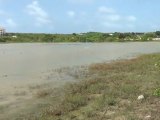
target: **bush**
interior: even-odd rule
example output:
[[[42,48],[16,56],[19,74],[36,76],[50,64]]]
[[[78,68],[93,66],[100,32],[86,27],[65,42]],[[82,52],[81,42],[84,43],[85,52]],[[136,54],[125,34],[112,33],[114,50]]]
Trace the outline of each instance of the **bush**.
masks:
[[[160,97],[160,88],[158,88],[154,91],[153,95],[159,97]]]
[[[156,62],[158,63],[155,63],[155,67],[160,71],[160,62]]]
[[[66,111],[72,111],[77,109],[82,106],[86,105],[88,100],[86,96],[82,96],[81,94],[76,94],[72,95],[67,95],[64,100],[63,103],[63,110]]]
[[[5,42],[7,41],[3,38],[0,38],[0,42]]]

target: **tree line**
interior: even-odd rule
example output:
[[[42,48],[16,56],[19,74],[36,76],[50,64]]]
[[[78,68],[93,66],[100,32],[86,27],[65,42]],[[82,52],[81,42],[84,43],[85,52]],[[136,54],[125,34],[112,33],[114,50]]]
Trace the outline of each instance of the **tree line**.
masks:
[[[92,32],[83,33],[77,34],[79,33],[65,34],[50,34],[38,33],[40,34],[32,33],[6,33],[6,35],[0,37],[0,42],[116,42],[133,41],[149,41],[156,37],[160,37],[160,31],[155,31],[157,32],[143,33],[137,33],[133,32],[127,33],[119,33],[121,32],[110,33]]]

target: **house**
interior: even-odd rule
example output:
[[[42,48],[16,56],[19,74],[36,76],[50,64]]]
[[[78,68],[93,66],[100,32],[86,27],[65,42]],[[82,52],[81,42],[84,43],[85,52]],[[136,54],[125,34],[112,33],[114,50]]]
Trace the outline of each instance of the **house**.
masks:
[[[78,33],[78,35],[82,36],[83,35],[85,34],[83,33]]]
[[[4,28],[0,27],[0,36],[4,36],[6,32]]]
[[[111,33],[108,35],[113,36],[113,34]]]
[[[158,38],[154,38],[151,40],[156,41],[160,41],[160,40],[159,36]]]
[[[17,38],[17,36],[15,35],[13,35],[12,38]]]

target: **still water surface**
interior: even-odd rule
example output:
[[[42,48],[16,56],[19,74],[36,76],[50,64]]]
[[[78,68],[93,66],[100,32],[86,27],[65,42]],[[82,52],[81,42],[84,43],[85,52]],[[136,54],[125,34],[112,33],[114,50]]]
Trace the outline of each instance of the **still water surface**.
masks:
[[[80,43],[58,44],[54,44],[28,43],[4,44],[0,44],[0,79],[1,81],[6,80],[33,80],[38,79],[37,76],[39,76],[41,73],[46,72],[51,69],[53,69],[70,66],[69,67],[73,66],[86,65],[93,63],[101,62],[132,57],[137,55],[149,53],[153,53],[160,52],[160,42],[131,42],[127,43]]]

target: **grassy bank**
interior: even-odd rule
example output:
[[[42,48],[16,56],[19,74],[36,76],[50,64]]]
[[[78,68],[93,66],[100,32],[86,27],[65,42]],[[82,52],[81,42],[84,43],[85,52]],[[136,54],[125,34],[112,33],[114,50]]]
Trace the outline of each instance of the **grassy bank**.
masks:
[[[143,119],[159,120],[160,116],[160,58],[160,54],[154,54],[150,55],[144,55],[140,57],[129,60],[125,60],[117,61],[110,63],[104,63],[96,64],[89,66],[88,70],[84,79],[79,82],[67,85],[61,90],[56,92],[56,96],[54,98],[55,90],[53,95],[51,91],[39,91],[37,99],[44,99],[44,105],[39,109],[35,109],[34,113],[25,116],[25,120],[107,120],[145,120]],[[137,99],[139,95],[144,96],[139,100]]]

